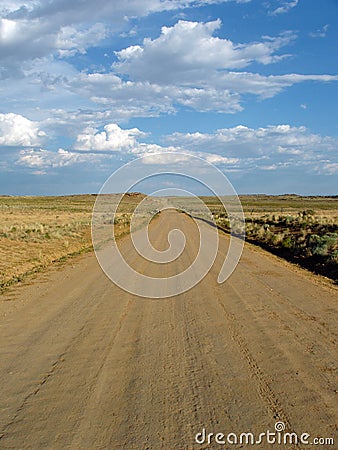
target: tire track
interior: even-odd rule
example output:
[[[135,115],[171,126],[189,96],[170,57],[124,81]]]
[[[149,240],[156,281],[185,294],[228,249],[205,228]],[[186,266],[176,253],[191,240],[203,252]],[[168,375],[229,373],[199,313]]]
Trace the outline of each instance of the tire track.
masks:
[[[91,328],[90,324],[93,322],[94,312],[100,309],[101,303],[94,303],[86,312],[86,319],[77,333],[70,340],[63,351],[52,364],[51,368],[47,372],[34,388],[25,397],[12,418],[5,427],[0,438],[6,442],[11,434],[11,430],[15,430],[19,426],[24,426],[24,420],[30,408],[32,400],[43,392],[50,390],[49,385],[57,376],[60,378],[65,371],[65,366],[71,363],[69,355],[76,352],[80,345],[88,339],[91,332]],[[96,379],[102,368],[107,357],[109,346],[103,356],[103,359],[97,370],[96,375],[89,380],[87,380],[86,397],[95,389]],[[125,306],[118,321],[116,326],[112,331],[110,342],[113,342],[121,328],[130,305],[130,300]],[[101,300],[104,301],[104,295]],[[61,446],[57,448],[63,448]]]
[[[133,301],[130,297],[127,301],[118,321],[110,336],[106,349],[101,359],[101,362],[93,378],[93,380],[88,396],[85,409],[82,412],[82,416],[79,420],[79,423],[77,427],[74,431],[75,438],[72,441],[71,448],[82,448],[79,441],[83,441],[82,436],[86,434],[86,430],[90,429],[91,416],[98,406],[107,375],[107,373],[104,369],[108,359],[114,350],[114,344],[117,338],[117,337],[126,321],[128,314],[133,303]]]
[[[274,420],[282,420],[290,430],[293,428],[288,414],[284,411],[281,403],[267,381],[267,378],[253,356],[249,349],[246,341],[242,335],[238,331],[240,328],[239,324],[235,316],[227,310],[224,304],[219,297],[218,293],[215,288],[215,296],[220,307],[227,321],[229,331],[233,340],[237,345],[239,350],[246,361],[253,379],[256,383],[259,394],[262,399],[266,404]]]

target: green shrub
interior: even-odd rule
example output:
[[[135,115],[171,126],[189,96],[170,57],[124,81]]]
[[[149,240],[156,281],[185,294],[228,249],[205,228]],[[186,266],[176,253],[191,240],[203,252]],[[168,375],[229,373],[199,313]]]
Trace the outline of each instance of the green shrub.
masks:
[[[283,248],[288,249],[293,249],[295,245],[295,243],[293,237],[289,235],[284,238],[281,243]]]
[[[338,242],[338,233],[329,233],[322,236],[316,235],[311,235],[308,240],[307,244],[311,251],[313,255],[325,256],[332,255],[335,253]]]

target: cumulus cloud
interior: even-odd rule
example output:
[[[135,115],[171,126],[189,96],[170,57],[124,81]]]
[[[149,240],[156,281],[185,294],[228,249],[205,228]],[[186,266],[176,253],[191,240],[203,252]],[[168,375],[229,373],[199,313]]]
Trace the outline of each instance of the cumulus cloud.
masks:
[[[79,134],[76,141],[75,148],[81,150],[91,150],[122,151],[127,151],[135,147],[137,142],[135,138],[147,135],[136,128],[134,128],[125,130],[120,128],[117,124],[111,124],[104,125],[104,131],[101,132],[93,128],[88,128],[84,130],[82,134]]]
[[[304,127],[293,127],[287,124],[270,126],[258,128],[252,128],[242,125],[230,128],[224,128],[217,130],[213,133],[175,133],[163,137],[164,146],[153,142],[149,143],[142,140],[147,134],[137,129],[123,129],[115,124],[107,124],[101,132],[96,129],[86,129],[79,135],[73,150],[60,149],[56,151],[41,149],[25,149],[20,151],[16,164],[27,167],[32,170],[46,170],[53,168],[80,165],[96,164],[102,167],[109,165],[115,159],[128,161],[133,158],[145,155],[150,157],[147,161],[152,164],[164,164],[168,162],[167,152],[177,154],[177,163],[189,155],[198,156],[216,165],[226,172],[238,172],[243,174],[258,171],[279,171],[291,168],[301,170],[305,173],[317,173],[331,175],[337,174],[338,161],[336,153],[337,141],[333,138],[311,133]]]
[[[0,14],[2,15],[6,15],[12,13],[12,12],[24,9],[26,11],[33,8],[37,6],[39,2],[39,0],[2,0],[0,6]]]
[[[112,65],[113,74],[102,74],[97,77],[84,75],[80,83],[91,95],[92,101],[115,105],[116,99],[126,96],[133,99],[133,103],[153,104],[153,110],[159,111],[159,104],[165,109],[180,104],[201,111],[214,111],[228,113],[234,113],[242,110],[240,95],[249,93],[265,98],[273,97],[284,89],[297,83],[308,81],[318,81],[325,82],[338,80],[338,76],[331,75],[291,74],[267,76],[238,70],[254,62],[265,65],[276,62],[288,55],[277,53],[283,47],[291,43],[296,38],[293,32],[285,32],[276,37],[264,36],[260,42],[253,42],[236,44],[229,40],[215,37],[214,33],[221,25],[220,20],[205,23],[184,21],[180,20],[173,27],[163,27],[160,36],[154,39],[145,38],[142,45],[131,46],[117,52],[118,61]],[[127,77],[128,81],[124,81],[116,75]],[[76,90],[80,85],[76,83]]]
[[[196,156],[216,165],[227,166],[229,167],[238,163],[240,159],[223,156],[207,151],[192,151],[180,146],[168,145],[170,146],[162,146],[158,144],[138,143],[131,151],[132,154],[139,156],[147,156],[146,164],[165,164],[168,162],[179,162],[189,160],[189,156]],[[177,156],[173,161],[173,154]],[[169,152],[171,155],[167,156]]]
[[[117,22],[117,17],[130,17],[141,8],[141,16],[157,11],[222,2],[216,0],[182,1],[169,1],[149,0],[140,6],[139,1],[123,2],[119,0],[112,3],[104,1],[94,7],[92,2],[77,0],[73,2],[54,1],[50,2],[8,2],[7,11],[0,23],[2,38],[0,42],[0,77],[6,78],[13,95],[5,107],[26,114],[21,103],[14,99],[27,97],[42,110],[67,109],[67,104],[71,104],[72,112],[65,118],[51,116],[50,126],[53,120],[57,128],[62,126],[71,133],[78,132],[83,116],[110,114],[113,121],[120,122],[131,117],[149,117],[175,113],[181,106],[202,112],[236,113],[242,111],[242,96],[248,93],[264,98],[272,97],[293,84],[308,81],[319,81],[323,82],[337,80],[338,76],[289,74],[269,76],[240,71],[254,63],[265,65],[274,63],[287,56],[281,50],[296,38],[290,31],[274,37],[264,36],[258,42],[236,43],[228,39],[221,39],[215,35],[221,25],[220,19],[208,23],[180,21],[171,27],[163,27],[159,37],[152,39],[146,38],[141,45],[129,46],[117,52],[118,61],[114,64],[110,73],[80,73],[69,63],[60,59],[86,52],[88,47],[98,45],[111,33]],[[85,125],[96,127],[102,125],[99,119],[97,123],[89,121]],[[109,16],[114,16],[111,23],[107,24]],[[54,60],[50,55],[59,55]],[[67,124],[68,116],[73,117]],[[20,76],[25,78],[20,84]]]
[[[69,89],[76,93],[88,98],[93,102],[102,106],[106,106],[116,110],[128,110],[138,112],[142,115],[142,109],[145,116],[158,114],[160,112],[168,112],[174,109],[171,107],[172,99],[172,87],[159,87],[148,82],[140,83],[122,81],[119,77],[112,73],[101,74],[97,73],[91,74],[80,74],[78,77],[74,77],[69,83]]]
[[[127,159],[143,156],[149,156],[144,163],[161,165],[173,162],[173,155],[177,155],[175,161],[178,163],[187,160],[190,155],[199,156],[214,164],[230,167],[238,162],[238,158],[230,158],[211,153],[187,151],[182,156],[182,148],[173,146],[162,146],[158,144],[139,142],[133,136],[133,131],[114,127],[110,124],[104,128],[107,130],[115,128],[115,135],[114,139],[110,139],[111,144],[107,145],[106,150],[113,150],[111,145],[114,142],[116,147],[113,152],[96,152],[103,149],[106,144],[102,143],[98,133],[94,134],[94,130],[86,136],[97,137],[96,141],[89,142],[85,140],[83,149],[89,151],[83,152],[76,150],[65,150],[61,148],[56,151],[35,148],[21,150],[16,161],[16,165],[26,167],[33,170],[35,174],[46,174],[51,169],[77,165],[95,164],[98,167],[103,167],[114,158],[117,154]],[[146,133],[137,132],[138,137]],[[119,140],[122,145],[117,145]],[[172,155],[168,158],[168,152]]]
[[[16,164],[36,170],[44,170],[50,168],[64,167],[73,165],[93,163],[99,163],[101,167],[105,162],[111,161],[116,156],[120,159],[130,160],[132,158],[143,156],[152,156],[147,161],[153,164],[165,164],[168,160],[167,154],[168,152],[177,154],[177,162],[182,160],[182,152],[186,154],[183,159],[191,155],[198,156],[205,159],[210,162],[218,165],[230,167],[237,164],[239,160],[238,158],[223,156],[215,153],[202,151],[191,151],[175,145],[164,146],[154,143],[150,143],[142,142],[142,138],[146,137],[148,133],[145,133],[136,128],[128,129],[122,129],[116,124],[106,124],[102,132],[93,128],[87,128],[78,136],[73,150],[66,150],[61,148],[57,151],[53,151],[39,148],[24,149],[19,152]]]
[[[247,65],[254,61],[264,64],[275,62],[284,56],[276,54],[277,50],[293,41],[295,35],[288,31],[274,38],[266,36],[259,42],[236,44],[226,39],[221,39],[213,36],[214,31],[220,27],[221,22],[218,20],[206,23],[180,21],[172,27],[163,27],[160,36],[154,40],[145,39],[142,46],[130,46],[116,53],[120,61],[113,64],[113,73],[82,73],[67,82],[67,87],[74,92],[89,99],[98,105],[121,112],[125,117],[138,115],[145,116],[154,116],[164,113],[173,113],[179,104],[200,111],[215,111],[225,113],[235,113],[242,110],[240,95],[249,93],[265,98],[272,97],[288,87],[306,81],[318,81],[325,82],[338,80],[338,76],[331,75],[293,74],[264,76],[256,73],[227,70],[231,67],[237,68]]]
[[[25,61],[43,57],[52,50],[54,37],[50,34],[44,33],[39,23],[35,22],[30,23],[26,21],[23,22],[5,18],[0,18],[0,78],[5,78],[23,76],[22,68]]]
[[[166,137],[166,141],[174,145],[188,146],[189,149],[198,149],[207,145],[211,148],[220,150],[229,148],[239,144],[242,146],[248,144],[253,151],[258,152],[263,148],[268,152],[272,152],[280,146],[289,148],[298,147],[306,147],[317,144],[330,142],[329,138],[323,137],[319,135],[310,133],[305,126],[296,127],[286,124],[281,125],[274,125],[258,128],[251,128],[243,125],[239,125],[235,127],[218,129],[215,133],[210,134],[197,132],[193,133],[174,133]]]
[[[10,113],[6,114],[0,114],[0,146],[34,146],[39,145],[45,136],[45,132],[40,129],[38,123],[30,120],[18,114]]]
[[[131,80],[146,81],[158,84],[179,83],[189,83],[205,81],[211,71],[243,68],[255,61],[264,64],[269,64],[277,61],[286,56],[275,54],[280,48],[290,43],[295,37],[293,33],[288,32],[276,37],[263,37],[261,42],[243,43],[236,44],[227,39],[223,39],[213,36],[214,32],[221,27],[221,20],[217,20],[205,23],[199,22],[178,21],[173,27],[162,27],[161,35],[153,40],[145,38],[142,45],[131,46],[116,52],[119,61],[113,64],[113,68],[118,72],[129,76]]]
[[[148,155],[156,155],[155,160],[159,160],[166,161],[165,154],[167,152],[177,153],[182,152],[181,146],[163,146],[153,143],[140,142],[141,139],[148,135],[136,128],[128,129],[123,129],[114,123],[105,125],[102,132],[92,128],[88,128],[78,135],[74,148],[77,150],[84,150],[90,152],[100,151],[111,152],[119,152],[125,155],[129,154],[133,156]],[[186,154],[193,154],[204,158],[211,162],[219,164],[232,164],[237,162],[237,158],[230,158],[216,154],[201,151],[193,152],[185,149]],[[163,157],[161,160],[161,154]]]
[[[96,46],[109,35],[107,27],[101,23],[97,23],[87,29],[83,30],[76,29],[75,27],[71,26],[62,27],[57,35],[55,45],[61,57],[66,57],[73,56],[77,53],[85,54],[87,48]]]

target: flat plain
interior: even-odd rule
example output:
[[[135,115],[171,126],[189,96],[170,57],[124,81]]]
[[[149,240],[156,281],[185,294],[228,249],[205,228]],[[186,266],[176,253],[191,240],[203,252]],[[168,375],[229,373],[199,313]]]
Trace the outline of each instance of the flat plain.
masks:
[[[92,212],[96,197],[95,195],[73,195],[71,196],[47,197],[18,197],[4,196],[0,197],[0,250],[1,254],[0,267],[0,289],[21,281],[33,274],[44,270],[52,264],[59,263],[70,257],[92,250],[91,231],[91,224]],[[130,214],[139,200],[140,196],[126,196],[123,201],[116,217],[116,235],[124,234],[128,229]]]
[[[52,264],[61,262],[67,258],[92,249],[91,234],[91,219],[96,195],[73,195],[56,197],[18,197],[4,196],[0,197],[0,249],[2,257],[0,261],[0,289],[22,280],[31,274],[41,271]],[[332,279],[337,282],[338,270],[338,197],[302,197],[294,195],[276,196],[258,195],[240,196],[245,216],[247,239],[287,259]],[[141,194],[132,194],[124,197],[116,218],[116,236],[125,234],[129,228],[131,214],[140,200],[145,197]],[[227,231],[229,226],[227,215],[219,201],[213,197],[200,197],[214,215],[215,223]]]

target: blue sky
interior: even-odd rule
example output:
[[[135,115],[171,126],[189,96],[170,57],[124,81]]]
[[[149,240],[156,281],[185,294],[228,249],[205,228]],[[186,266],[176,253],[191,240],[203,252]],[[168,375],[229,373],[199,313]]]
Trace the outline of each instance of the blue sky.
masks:
[[[338,0],[96,0],[2,0],[0,6],[0,139],[1,163],[0,194],[39,195],[97,192],[108,176],[121,165],[139,156],[167,152],[185,152],[205,158],[225,173],[239,193],[260,193],[337,194],[338,162],[338,128],[337,115],[338,93]]]

